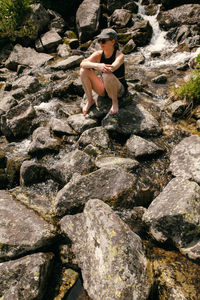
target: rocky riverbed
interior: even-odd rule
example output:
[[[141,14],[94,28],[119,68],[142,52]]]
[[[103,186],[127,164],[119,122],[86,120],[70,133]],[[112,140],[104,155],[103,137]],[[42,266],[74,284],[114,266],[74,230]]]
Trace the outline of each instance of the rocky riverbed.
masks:
[[[195,65],[194,59],[200,52],[200,4],[196,1],[183,1],[175,5],[173,1],[145,1],[137,2],[121,0],[115,1],[84,0],[74,3],[74,19],[45,8],[40,3],[32,5],[32,18],[38,25],[38,36],[34,41],[24,40],[19,43],[4,43],[0,52],[0,234],[0,300],[24,299],[53,300],[87,299],[102,300],[199,299],[200,289],[200,186],[200,106],[174,99],[169,95],[174,87],[186,81],[192,73]],[[85,117],[81,112],[85,99],[79,76],[79,63],[98,47],[95,37],[99,30],[111,25],[118,33],[120,49],[125,53],[126,75],[129,89],[126,96],[119,100],[120,112],[114,116],[107,116],[111,103],[110,99],[95,96],[96,104]],[[57,11],[63,12],[60,6]]]

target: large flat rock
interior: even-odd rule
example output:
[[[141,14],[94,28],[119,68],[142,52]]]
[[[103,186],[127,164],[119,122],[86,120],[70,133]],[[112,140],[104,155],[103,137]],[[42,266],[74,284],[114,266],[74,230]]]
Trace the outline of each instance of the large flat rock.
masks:
[[[1,190],[0,193],[0,253],[0,261],[6,260],[10,258],[14,258],[16,256],[28,253],[29,251],[33,251],[40,248],[45,246],[51,243],[54,237],[53,228],[52,226],[41,218],[33,211],[27,208],[19,202],[14,200],[8,191]]]
[[[84,287],[92,299],[100,299],[111,300],[124,299],[144,300],[148,298],[149,290],[149,283],[147,275],[147,260],[144,254],[141,240],[112,210],[107,204],[97,199],[90,199],[86,205],[83,213],[72,216],[65,216],[61,221],[61,229],[72,241],[72,248],[76,255],[77,260],[82,272]]]

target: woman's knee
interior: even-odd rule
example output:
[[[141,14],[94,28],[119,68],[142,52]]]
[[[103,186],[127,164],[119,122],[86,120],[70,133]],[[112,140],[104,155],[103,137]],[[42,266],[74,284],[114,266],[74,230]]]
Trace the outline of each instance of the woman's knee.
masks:
[[[80,67],[80,74],[81,78],[83,76],[89,76],[90,69],[88,69]]]

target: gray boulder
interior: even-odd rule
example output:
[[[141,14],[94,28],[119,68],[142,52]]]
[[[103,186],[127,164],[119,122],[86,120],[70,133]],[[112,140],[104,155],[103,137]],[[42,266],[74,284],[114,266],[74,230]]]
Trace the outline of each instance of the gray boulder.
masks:
[[[163,152],[163,150],[162,148],[157,146],[156,144],[141,137],[134,135],[127,140],[126,145],[128,152],[137,158],[145,158],[157,155]]]
[[[95,127],[96,127],[98,123],[97,120],[92,119],[88,117],[86,117],[82,114],[76,114],[69,116],[67,120],[69,124],[76,132],[80,134],[84,131],[90,128]]]
[[[2,114],[6,112],[19,103],[14,99],[14,97],[9,94],[11,93],[5,93],[1,96],[0,103],[0,111],[2,111]]]
[[[82,133],[78,141],[79,145],[84,146],[84,147],[90,144],[91,144],[96,147],[104,148],[108,148],[110,139],[109,140],[109,136],[106,130],[107,129],[105,129],[101,127],[96,127],[85,130],[83,133]]]
[[[200,244],[199,239],[200,221],[200,217],[199,213],[200,209],[200,188],[198,184],[192,181],[178,177],[171,180],[161,193],[152,202],[143,216],[143,221],[149,226],[149,230],[152,236],[159,242],[172,241],[181,252],[188,255],[191,258],[195,259],[200,257]]]
[[[107,117],[102,120],[102,126],[106,128],[109,131],[115,131],[119,133],[128,135],[129,134],[134,134],[143,136],[156,135],[160,134],[162,130],[158,122],[141,104],[136,104],[138,105],[133,105],[125,107],[120,109],[118,114],[117,115]]]
[[[79,38],[81,42],[85,42],[89,40],[94,37],[94,36],[97,32],[99,26],[100,8],[100,0],[84,0],[80,5],[76,13],[76,19],[77,27],[79,35]]]
[[[139,19],[136,19],[133,26],[128,30],[132,32],[132,38],[136,45],[139,47],[147,45],[150,41],[152,36],[153,31],[152,27],[149,22],[149,21]]]
[[[48,25],[48,26],[50,30],[54,29],[57,33],[62,34],[64,31],[66,27],[66,22],[62,16],[57,12],[53,10],[48,10],[48,12],[49,12],[52,19]]]
[[[20,258],[16,260],[0,263],[0,275],[1,297],[2,299],[17,300],[23,299],[26,300],[33,300],[37,298],[38,300],[42,300],[45,294],[46,288],[46,283],[50,275],[53,262],[53,253],[37,253]]]
[[[134,175],[125,172],[119,169],[102,168],[87,175],[75,178],[75,180],[71,181],[66,185],[58,193],[55,202],[54,211],[56,215],[61,216],[67,213],[73,212],[75,210],[80,210],[90,198],[98,197],[100,199],[108,203],[113,207],[126,206],[132,206],[134,203],[133,196],[134,198],[134,190],[136,179]]]
[[[66,120],[67,119],[63,119],[53,118],[50,120],[50,127],[55,134],[60,135],[73,135],[74,133],[74,132]]]
[[[31,185],[35,183],[41,182],[46,180],[48,172],[46,168],[40,164],[32,161],[24,161],[21,166],[20,171],[20,181],[22,185],[27,185],[25,186]]]
[[[30,16],[30,20],[34,21],[33,22],[37,27],[37,31],[40,32],[44,30],[46,28],[50,21],[50,16],[48,12],[44,7],[42,4],[38,3],[36,4],[32,4],[31,7],[32,11]]]
[[[15,137],[22,137],[30,133],[30,130],[33,118],[35,117],[35,111],[31,104],[28,100],[26,100],[22,102],[10,109],[6,114],[2,116],[1,121],[1,129],[4,135],[9,138],[13,135]]]
[[[170,162],[169,169],[175,177],[176,176],[177,176],[193,180],[199,184],[200,182],[200,172],[199,168],[200,162],[200,137],[196,135],[192,135],[192,136],[184,138],[173,150],[170,157]]]
[[[187,103],[186,102],[182,100],[177,100],[179,101],[176,101],[171,104],[167,107],[167,111],[168,110],[170,114],[171,112],[172,117],[176,118],[184,116],[183,115],[183,114],[187,107]]]
[[[69,94],[73,94],[73,80],[69,79],[71,78],[67,78],[63,80],[62,80],[55,85],[53,86],[53,90],[52,92],[54,97],[63,98],[68,98],[69,96]]]
[[[81,55],[72,55],[74,56],[70,56],[70,57],[60,61],[50,67],[53,69],[58,70],[66,70],[72,68],[78,67],[83,59],[84,57]]]
[[[101,201],[96,199],[92,199],[87,202],[83,213],[72,216],[65,216],[61,221],[61,229],[72,241],[72,246],[82,272],[84,288],[87,290],[89,296],[93,299],[128,299],[143,300],[147,299],[149,292],[149,283],[147,275],[147,263],[142,246],[142,240],[117,216],[115,214],[110,207]]]
[[[1,190],[0,193],[0,242],[1,246],[0,251],[0,261],[1,261],[16,257],[23,254],[24,255],[31,251],[34,251],[40,248],[48,245],[53,242],[54,236],[53,231],[53,227],[41,218],[34,212],[23,205],[18,201],[14,200],[11,195],[8,191]]]
[[[129,10],[123,9],[116,9],[113,13],[110,18],[111,23],[117,25],[119,27],[125,27],[131,19],[132,15],[132,14]]]
[[[55,50],[60,43],[61,45],[62,40],[61,36],[53,29],[51,29],[51,30],[47,32],[40,36],[40,37],[35,43],[35,47],[38,52],[52,51],[56,51]]]
[[[40,87],[40,84],[38,78],[35,77],[30,75],[25,75],[20,77],[12,83],[12,89],[17,89],[22,88],[24,93],[33,93],[38,91]]]
[[[50,55],[48,54],[35,52],[37,51],[32,48],[28,47],[22,47],[21,45],[17,44],[13,49],[13,50],[8,58],[5,62],[5,65],[8,69],[16,71],[18,65],[21,65],[33,67],[39,67],[43,65],[54,58]]]
[[[65,184],[70,180],[74,173],[83,174],[85,174],[89,172],[94,168],[94,164],[91,159],[89,155],[78,149],[68,153],[57,162],[50,168],[50,172],[51,174],[56,180],[61,182]]]
[[[128,41],[124,46],[122,52],[125,54],[129,54],[135,50],[136,46],[135,42],[131,39],[131,40]]]
[[[64,43],[65,44],[60,44],[57,49],[57,52],[60,57],[64,58],[68,57],[70,53],[70,49],[69,46]]]
[[[165,84],[167,81],[167,76],[164,74],[160,74],[162,75],[159,75],[152,79],[152,82],[156,84]]]
[[[167,11],[162,11],[158,14],[157,19],[161,28],[165,29],[163,30],[168,30],[173,27],[177,27],[182,25],[184,24],[188,25],[197,24],[200,22],[200,8],[199,4],[185,4]]]
[[[42,218],[48,222],[52,223],[53,222],[52,217],[53,219],[52,213],[53,203],[56,196],[60,188],[59,184],[51,179],[46,180],[48,181],[32,184],[34,185],[19,185],[12,189],[12,196],[21,203],[25,205],[28,208],[38,213]]]
[[[28,152],[29,154],[34,155],[42,155],[49,152],[57,152],[59,149],[60,144],[59,140],[51,136],[49,128],[45,127],[39,127],[33,132],[32,137],[32,141],[29,147]]]

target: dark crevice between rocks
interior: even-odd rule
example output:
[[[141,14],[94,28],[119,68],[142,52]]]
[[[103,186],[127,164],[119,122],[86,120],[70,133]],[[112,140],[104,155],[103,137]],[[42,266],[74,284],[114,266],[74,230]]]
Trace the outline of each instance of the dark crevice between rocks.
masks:
[[[68,291],[63,299],[64,300],[92,300],[88,295],[86,291],[84,290],[83,285],[83,280],[81,274],[80,275],[80,276],[72,288]]]
[[[147,299],[148,300],[161,300],[159,296],[158,285],[156,282],[154,282],[151,288],[149,296]]]

